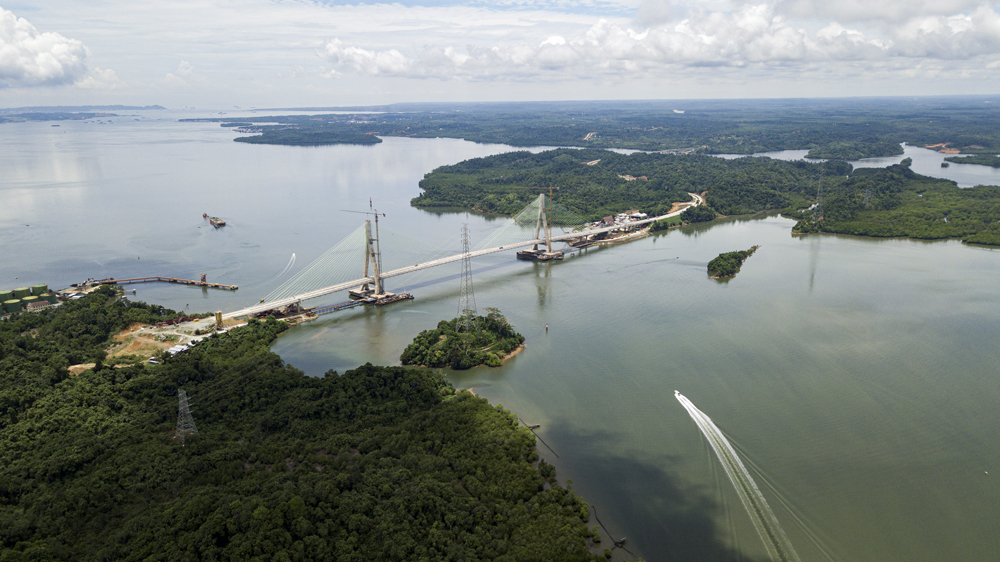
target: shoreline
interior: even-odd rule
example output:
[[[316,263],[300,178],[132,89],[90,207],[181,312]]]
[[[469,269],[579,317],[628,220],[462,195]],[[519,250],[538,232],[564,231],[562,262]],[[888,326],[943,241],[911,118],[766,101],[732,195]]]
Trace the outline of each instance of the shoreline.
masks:
[[[526,344],[522,344],[500,359],[502,365],[525,349]],[[453,371],[457,371],[447,366],[437,367],[420,364],[421,365],[409,365],[400,363],[400,366],[405,367],[424,369],[449,369]],[[490,367],[484,363],[480,364],[465,370],[468,371],[484,366],[491,369],[497,367]]]
[[[526,344],[523,343],[502,358],[501,359],[501,364],[504,364],[507,360],[512,358],[518,354],[526,348]]]

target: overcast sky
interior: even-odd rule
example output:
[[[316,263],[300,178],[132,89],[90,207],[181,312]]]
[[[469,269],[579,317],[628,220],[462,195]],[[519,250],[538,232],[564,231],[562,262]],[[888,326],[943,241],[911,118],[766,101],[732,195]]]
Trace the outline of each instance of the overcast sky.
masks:
[[[852,96],[865,95],[1000,94],[1000,0],[677,0],[514,0],[486,1],[418,0],[387,4],[302,0],[17,0],[13,3],[0,1],[0,107],[31,105],[127,104],[209,108],[355,105],[415,101],[464,101]]]

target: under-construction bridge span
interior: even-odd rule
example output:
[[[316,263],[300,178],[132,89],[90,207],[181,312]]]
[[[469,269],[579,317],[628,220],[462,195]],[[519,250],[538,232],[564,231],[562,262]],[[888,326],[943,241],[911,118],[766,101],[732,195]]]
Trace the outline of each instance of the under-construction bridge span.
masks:
[[[225,319],[248,316],[317,298],[358,287],[363,285],[376,283],[376,277],[372,275],[328,286],[277,300],[262,303],[221,315]],[[622,229],[622,224],[610,226],[594,228],[530,240],[472,251],[468,255],[472,258],[500,252],[505,252],[538,245],[544,245],[548,242],[566,241]],[[379,273],[382,280],[460,261],[466,257],[465,252]],[[686,209],[703,203],[702,197],[692,193],[692,202],[672,213],[629,222],[628,227],[642,226],[660,220],[680,215]]]

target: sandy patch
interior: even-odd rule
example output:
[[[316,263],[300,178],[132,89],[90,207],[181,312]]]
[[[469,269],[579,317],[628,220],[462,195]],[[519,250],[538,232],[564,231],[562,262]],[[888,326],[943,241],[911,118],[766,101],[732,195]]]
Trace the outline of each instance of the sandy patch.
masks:
[[[513,357],[518,354],[526,348],[525,344],[521,344],[521,345],[502,358],[501,361],[502,363]]]
[[[115,357],[125,355],[136,355],[146,357],[151,357],[162,350],[168,349],[174,345],[174,342],[158,341],[152,338],[139,336],[134,337],[114,346],[108,350],[108,357]]]
[[[149,325],[140,323],[133,323],[124,330],[113,337],[114,340],[119,342],[123,341],[130,336],[134,335],[140,328],[149,327]]]
[[[68,367],[68,371],[70,376],[77,376],[87,370],[92,369],[97,365],[94,363],[88,363],[84,364],[73,365]]]

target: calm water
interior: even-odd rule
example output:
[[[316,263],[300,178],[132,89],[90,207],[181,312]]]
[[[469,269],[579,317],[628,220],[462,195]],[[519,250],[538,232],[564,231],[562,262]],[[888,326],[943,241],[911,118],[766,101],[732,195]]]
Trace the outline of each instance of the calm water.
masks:
[[[855,168],[884,167],[899,163],[906,158],[912,158],[911,169],[916,173],[928,176],[953,180],[961,187],[973,187],[979,185],[1000,185],[1000,168],[978,165],[949,163],[949,167],[943,169],[940,164],[945,163],[945,158],[952,155],[944,154],[928,149],[903,144],[904,154],[890,157],[867,158],[850,162]],[[805,159],[806,150],[787,150],[783,151],[758,153],[753,156],[764,156],[781,160],[796,160]],[[745,155],[719,155],[724,158],[739,158]]]
[[[648,560],[763,560],[761,543],[706,442],[672,393],[679,389],[715,421],[740,451],[804,561],[994,560],[1000,544],[1000,459],[996,338],[1000,308],[996,281],[1000,252],[957,243],[790,235],[791,220],[763,216],[671,232],[618,247],[590,249],[553,264],[531,264],[499,254],[474,263],[477,306],[500,308],[527,338],[527,349],[501,368],[448,374],[457,386],[465,386],[542,426],[538,433],[560,456],[538,449],[593,504],[608,527]],[[173,116],[149,113],[101,124],[81,123],[8,125],[0,128],[1,278],[10,287],[42,282],[58,287],[92,276],[208,274],[211,280],[242,285],[236,294],[151,284],[137,288],[141,298],[191,310],[230,309],[254,302],[288,277],[275,278],[296,252],[295,272],[358,226],[364,217],[338,211],[366,208],[368,196],[387,212],[387,226],[439,246],[456,245],[461,223],[469,221],[475,244],[497,223],[470,214],[431,214],[407,207],[421,176],[436,166],[509,149],[460,141],[388,139],[375,147],[294,148],[240,145],[212,124],[179,124]],[[390,288],[409,287],[418,299],[373,311],[355,309],[292,328],[273,347],[286,361],[315,376],[331,368],[341,372],[365,362],[393,364],[413,334],[457,313],[459,264],[392,281]],[[762,247],[728,284],[706,278],[705,265],[716,254],[756,244]],[[220,214],[233,225],[217,231],[205,225],[200,213]]]

